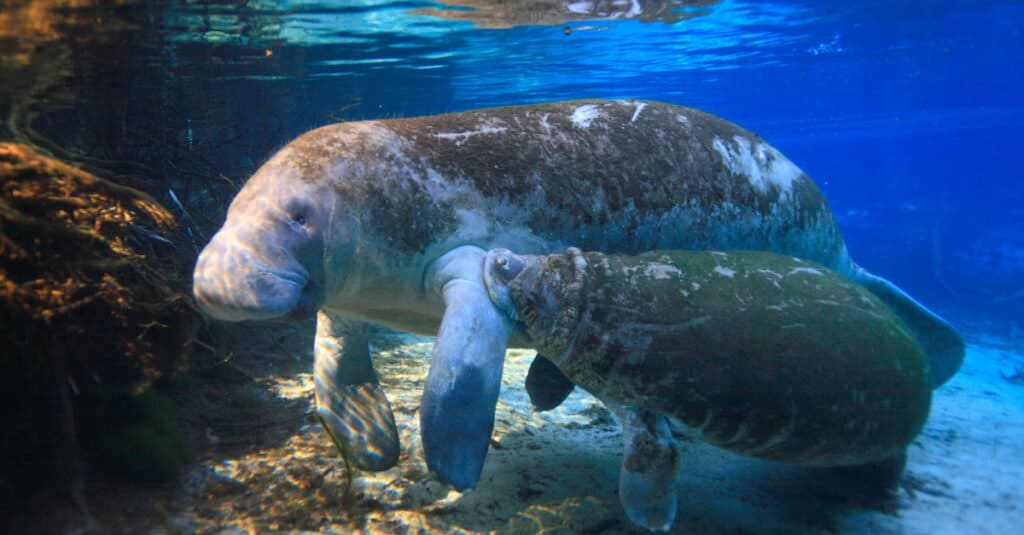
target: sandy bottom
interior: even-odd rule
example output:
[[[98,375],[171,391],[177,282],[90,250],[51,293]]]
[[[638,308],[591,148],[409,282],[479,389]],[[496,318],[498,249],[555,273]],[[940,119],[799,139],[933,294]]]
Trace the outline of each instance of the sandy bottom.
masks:
[[[645,533],[630,524],[617,500],[617,476],[621,459],[621,431],[611,414],[597,400],[578,390],[554,412],[533,413],[522,384],[534,352],[509,351],[492,444],[478,488],[464,493],[449,490],[428,473],[422,455],[418,423],[419,396],[429,363],[430,339],[385,334],[378,342],[377,368],[393,405],[403,444],[400,464],[384,473],[357,473],[347,495],[345,469],[325,435],[308,414],[313,390],[308,355],[236,357],[238,374],[215,389],[178,393],[178,401],[189,406],[188,414],[203,410],[212,415],[187,418],[200,458],[177,483],[155,487],[90,482],[90,517],[49,514],[68,530],[81,532],[222,533],[305,531],[336,533]],[[679,515],[672,533],[1016,533],[1024,523],[1024,384],[1004,378],[1024,363],[1024,357],[1005,348],[970,346],[962,372],[936,392],[929,423],[910,449],[908,467],[899,490],[886,497],[859,487],[830,471],[797,468],[743,458],[701,444],[687,444],[679,490]]]

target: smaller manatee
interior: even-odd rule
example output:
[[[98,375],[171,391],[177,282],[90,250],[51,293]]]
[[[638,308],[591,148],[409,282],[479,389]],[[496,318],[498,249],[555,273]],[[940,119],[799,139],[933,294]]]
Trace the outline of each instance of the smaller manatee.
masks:
[[[635,256],[602,254],[570,248],[565,253],[545,256],[519,255],[504,249],[490,250],[485,258],[484,277],[490,299],[522,329],[536,347],[572,381],[612,407],[625,427],[626,448],[619,497],[632,521],[652,529],[669,529],[675,517],[676,431],[725,449],[753,457],[810,466],[901,466],[907,446],[920,431],[928,415],[932,392],[928,359],[906,324],[873,294],[839,274],[815,263],[771,253],[744,251],[657,251]]]

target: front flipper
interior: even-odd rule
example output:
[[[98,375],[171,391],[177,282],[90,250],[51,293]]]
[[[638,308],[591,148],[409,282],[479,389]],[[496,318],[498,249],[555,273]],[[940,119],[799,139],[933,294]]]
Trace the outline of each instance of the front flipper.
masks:
[[[445,310],[433,352],[431,367],[426,380],[421,406],[421,430],[427,465],[441,480],[460,490],[474,487],[480,475],[491,437],[506,347],[513,328],[513,321],[492,304],[485,287],[482,274],[484,251],[480,248],[465,246],[453,250],[437,260],[428,272],[426,282],[429,291],[436,291],[444,298]]]
[[[379,385],[371,362],[365,325],[355,326],[321,310],[318,314],[317,331],[314,353],[314,373],[317,417],[346,460],[361,469],[371,471],[386,471],[397,462],[400,448],[397,429],[390,405]]]
[[[677,496],[675,485],[679,468],[679,453],[666,416],[647,411],[617,407],[616,411],[623,425],[625,448],[619,483],[620,501],[631,521],[652,531],[668,531],[673,525],[677,511]]]
[[[558,407],[574,390],[575,386],[549,359],[538,353],[529,368],[525,382],[525,387],[535,411],[546,411]]]
[[[946,382],[959,370],[965,355],[965,344],[960,334],[945,320],[915,300],[888,280],[877,276],[858,266],[854,266],[853,279],[873,293],[903,319],[921,345],[929,360],[932,387],[937,388]]]

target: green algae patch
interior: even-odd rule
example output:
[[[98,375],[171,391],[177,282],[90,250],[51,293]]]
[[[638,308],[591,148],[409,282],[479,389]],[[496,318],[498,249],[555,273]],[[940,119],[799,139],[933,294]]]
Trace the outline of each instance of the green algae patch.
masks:
[[[168,398],[155,390],[150,390],[139,395],[120,395],[98,404],[87,418],[88,424],[82,431],[89,434],[84,437],[84,445],[90,453],[89,458],[93,465],[104,472],[127,480],[145,482],[161,482],[173,480],[180,475],[185,464],[192,459],[184,434],[174,420],[174,406]]]

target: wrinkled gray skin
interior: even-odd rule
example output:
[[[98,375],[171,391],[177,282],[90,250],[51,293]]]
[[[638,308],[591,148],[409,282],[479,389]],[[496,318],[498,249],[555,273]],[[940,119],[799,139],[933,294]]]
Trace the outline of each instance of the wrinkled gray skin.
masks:
[[[763,140],[735,125],[696,110],[655,102],[590,100],[491,109],[410,119],[341,123],[309,131],[280,150],[254,174],[232,202],[225,223],[201,253],[194,272],[194,295],[199,305],[213,317],[226,320],[295,320],[318,315],[314,362],[318,416],[345,456],[361,469],[382,470],[398,462],[398,439],[390,409],[376,382],[364,335],[350,336],[350,326],[364,321],[438,337],[421,404],[421,425],[427,465],[443,480],[461,489],[475,486],[488,448],[506,346],[513,335],[513,325],[489,300],[481,276],[484,251],[499,246],[530,254],[554,252],[572,243],[587,250],[629,253],[665,248],[770,250],[814,260],[864,285],[900,313],[928,352],[936,385],[953,375],[963,357],[963,342],[949,325],[888,282],[864,271],[850,259],[827,203],[811,179]]]

